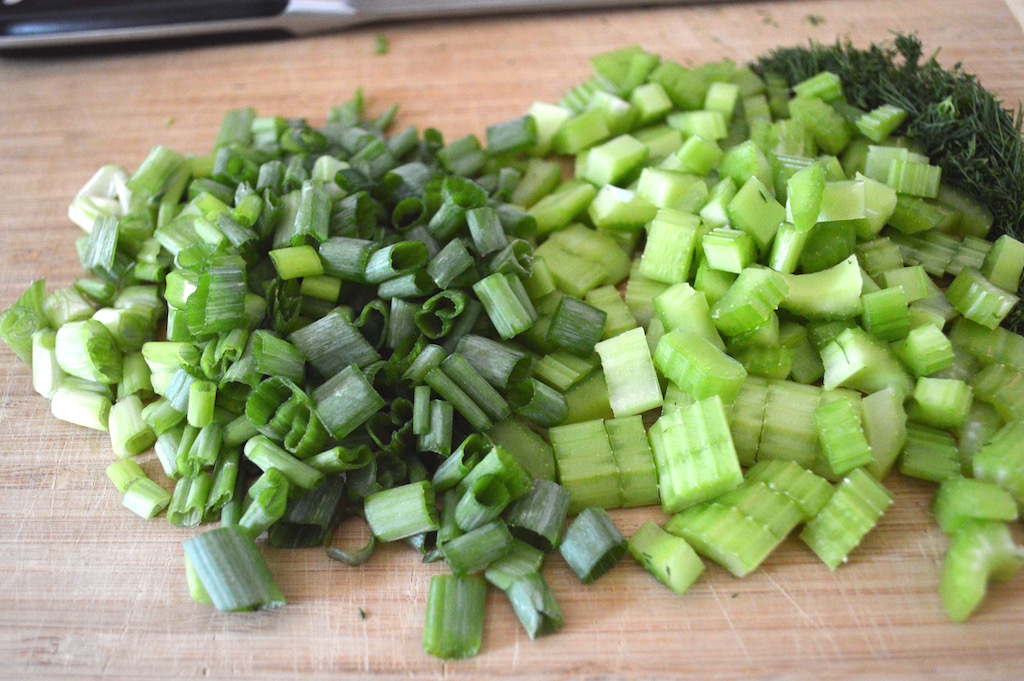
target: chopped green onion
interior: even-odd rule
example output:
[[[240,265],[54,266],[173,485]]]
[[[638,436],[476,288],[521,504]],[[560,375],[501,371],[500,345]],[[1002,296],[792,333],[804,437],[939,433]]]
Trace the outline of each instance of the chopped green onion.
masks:
[[[626,542],[604,509],[588,507],[581,512],[569,527],[559,547],[559,551],[567,563],[583,584],[591,584],[611,569],[626,552]]]
[[[172,495],[147,477],[141,477],[133,482],[124,493],[123,505],[130,510],[143,518],[150,519],[166,508],[171,501]]]
[[[367,497],[364,504],[364,511],[367,522],[375,537],[383,541],[392,541],[412,536],[424,532],[437,530],[439,526],[434,504],[434,493],[428,481],[421,481],[383,490]]]
[[[223,527],[192,537],[184,542],[185,552],[211,601],[218,610],[231,612],[282,607],[285,602],[253,540],[242,529],[235,527]]]
[[[486,582],[479,576],[434,575],[431,580],[427,603],[426,622],[424,628],[423,648],[426,652],[441,659],[465,659],[476,655],[481,645],[486,597]]]

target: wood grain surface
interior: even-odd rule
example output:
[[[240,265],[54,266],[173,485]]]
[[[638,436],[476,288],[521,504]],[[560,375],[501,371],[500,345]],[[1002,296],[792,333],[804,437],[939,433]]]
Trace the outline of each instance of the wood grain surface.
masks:
[[[401,547],[386,547],[361,569],[329,562],[322,552],[264,550],[269,564],[290,603],[283,611],[229,616],[191,603],[184,582],[181,542],[188,534],[159,520],[147,523],[120,508],[120,496],[102,473],[112,458],[108,437],[57,422],[31,388],[29,371],[5,348],[0,351],[0,679],[122,679],[519,678],[1024,679],[1024,596],[1021,579],[994,587],[988,601],[966,626],[948,623],[937,595],[939,567],[947,542],[927,515],[932,486],[892,476],[887,482],[897,501],[847,565],[832,573],[792,537],[754,575],[739,581],[710,563],[705,577],[680,599],[629,560],[594,585],[581,587],[559,558],[550,559],[544,571],[565,612],[566,627],[557,635],[531,643],[500,593],[490,594],[483,654],[467,662],[444,664],[422,653],[421,636],[428,580],[443,567],[424,565]],[[124,50],[0,59],[0,307],[7,308],[35,277],[45,276],[51,287],[67,286],[78,273],[73,244],[80,233],[65,217],[68,201],[98,166],[111,161],[133,169],[156,143],[199,154],[210,148],[224,110],[252,104],[262,113],[323,119],[328,109],[363,85],[375,112],[401,102],[400,124],[437,127],[451,138],[520,114],[536,99],[552,101],[588,74],[589,55],[636,42],[668,58],[693,63],[728,57],[744,62],[774,46],[849,36],[861,46],[898,31],[916,31],[946,65],[959,61],[1012,106],[1024,98],[1024,35],[1010,8],[1001,1],[840,0],[833,2],[774,2],[438,22],[375,27],[310,39]],[[614,518],[627,534],[657,511],[615,512]],[[389,54],[373,54],[378,31],[390,40]],[[144,467],[159,478],[157,462],[143,456]]]

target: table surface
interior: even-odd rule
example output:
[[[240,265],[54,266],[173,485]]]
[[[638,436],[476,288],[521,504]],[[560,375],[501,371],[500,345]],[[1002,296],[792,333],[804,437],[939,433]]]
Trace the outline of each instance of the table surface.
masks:
[[[1024,674],[1024,602],[1020,579],[994,587],[987,602],[966,626],[947,622],[936,590],[946,541],[926,513],[932,486],[891,476],[895,505],[844,567],[832,573],[792,537],[753,575],[738,581],[713,564],[685,597],[676,597],[628,560],[593,586],[581,587],[560,559],[548,560],[546,575],[564,610],[566,625],[560,634],[531,643],[500,593],[489,595],[483,653],[470,661],[444,664],[422,653],[421,639],[428,580],[444,566],[424,565],[402,547],[387,547],[356,570],[327,560],[321,551],[264,551],[290,605],[282,611],[229,616],[191,603],[184,584],[181,542],[189,534],[159,520],[147,523],[125,511],[102,471],[112,459],[108,437],[56,421],[30,386],[30,372],[4,347],[0,359],[0,677],[15,678],[186,678],[303,679],[352,677],[523,678],[813,678],[1021,678]],[[535,100],[556,101],[565,90],[588,75],[589,55],[636,42],[669,59],[691,64],[726,57],[745,62],[773,47],[850,36],[858,46],[889,37],[889,31],[915,31],[946,65],[959,62],[1013,107],[1024,97],[1024,38],[1019,5],[996,1],[840,0],[833,2],[768,2],[450,21],[372,27],[309,39],[110,51],[0,60],[0,309],[10,305],[34,277],[45,276],[51,288],[68,285],[78,273],[73,243],[80,233],[65,217],[68,201],[99,165],[113,162],[133,169],[154,144],[200,154],[210,148],[224,110],[251,105],[261,112],[323,120],[328,108],[364,86],[373,112],[401,103],[400,124],[437,127],[450,137],[483,132],[486,124],[520,115]],[[642,510],[613,514],[625,533],[658,512]],[[391,51],[380,57],[374,51],[376,33],[387,36]]]

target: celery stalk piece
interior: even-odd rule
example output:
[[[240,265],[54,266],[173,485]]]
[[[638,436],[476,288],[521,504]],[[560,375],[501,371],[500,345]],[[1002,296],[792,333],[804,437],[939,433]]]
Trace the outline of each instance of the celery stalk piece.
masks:
[[[966,524],[976,520],[985,520],[1011,522],[1017,520],[1019,515],[1017,505],[1011,494],[992,483],[975,479],[958,477],[947,479],[941,483],[933,499],[931,509],[937,523],[946,535],[952,535]]]
[[[715,325],[722,334],[728,336],[735,336],[751,331],[768,321],[770,317],[789,293],[787,278],[781,274],[765,268],[750,267],[743,270],[725,293],[711,308],[711,315]]]
[[[715,502],[707,502],[690,507],[669,520],[664,527],[667,532],[684,538],[697,552],[721,565],[736,577],[744,577],[758,567],[782,541],[762,523],[755,520],[735,507]]]
[[[669,284],[688,281],[700,222],[696,216],[669,208],[662,208],[654,217],[647,230],[647,239],[638,270],[639,274],[650,279]]]
[[[756,460],[764,419],[769,383],[766,379],[758,376],[747,375],[730,407],[728,418],[732,437],[739,461],[742,466],[753,466]],[[681,406],[686,406],[693,401],[688,395],[677,388],[689,401]],[[670,391],[666,390],[666,402]],[[669,384],[671,389],[674,384]]]
[[[627,547],[630,553],[647,571],[677,594],[681,595],[697,580],[704,570],[704,564],[696,553],[683,538],[674,536],[666,532],[651,521],[647,521],[627,542]]]
[[[949,432],[911,421],[907,427],[907,438],[899,462],[899,471],[905,475],[937,483],[960,475],[960,465],[959,452],[952,436]]]
[[[846,562],[851,551],[859,545],[868,532],[873,529],[884,512],[892,502],[892,496],[882,485],[862,469],[855,469],[844,477],[829,500],[818,514],[807,523],[799,538],[832,570]]]
[[[662,395],[644,330],[637,328],[597,343],[595,349],[600,356],[603,369],[609,392],[609,401],[616,417],[638,414],[661,405]]]
[[[808,469],[812,467],[817,455],[818,437],[813,414],[821,403],[822,390],[816,386],[810,386],[788,381],[772,380],[768,382],[762,427],[757,452],[757,461],[774,460],[786,460],[793,461]]]
[[[826,480],[803,468],[793,461],[774,460],[759,462],[747,471],[745,484],[763,483],[773,490],[786,496],[799,510],[802,522],[809,520],[819,513],[833,494],[833,488]]]
[[[865,396],[861,402],[864,433],[871,448],[872,460],[865,468],[877,479],[883,480],[888,474],[902,450],[907,437],[906,422],[907,418],[903,405],[903,397],[895,388],[889,387]]]
[[[977,479],[995,483],[1011,493],[1019,506],[1024,507],[1024,449],[1019,445],[1024,439],[1024,421],[1014,421],[1004,425],[972,458],[973,475]]]
[[[604,425],[610,444],[617,474],[622,506],[626,508],[656,505],[660,502],[656,468],[641,416],[636,416],[605,420]]]
[[[716,395],[720,396],[725,403],[732,402],[744,381],[746,373],[741,364],[700,336],[677,328],[663,336],[659,342],[654,358],[655,364],[662,374],[694,399],[700,400]]]
[[[1006,524],[998,521],[971,521],[955,532],[943,563],[940,588],[944,609],[953,621],[962,622],[974,612],[984,598],[989,580],[1007,581],[1024,565],[1024,548],[1015,543]]]
[[[549,434],[559,472],[559,481],[569,494],[569,514],[575,514],[588,507],[607,508],[617,508],[622,506],[622,494],[619,482],[619,473],[615,460],[610,439],[602,421],[594,420],[551,428]]]
[[[821,405],[815,412],[815,420],[820,441],[832,472],[837,475],[842,475],[855,468],[867,465],[872,462],[872,452],[863,431],[857,413],[848,401],[841,399]]]
[[[911,394],[914,383],[889,346],[874,338],[857,326],[845,330],[821,349],[822,360],[825,368],[824,387],[830,389],[841,386],[860,390],[869,393],[891,387],[905,397]]]
[[[783,274],[788,290],[780,305],[783,308],[808,319],[845,319],[853,317],[862,312],[861,298],[863,282],[856,256],[852,255],[844,261],[830,268],[809,274]]]
[[[694,289],[690,284],[684,282],[673,285],[653,298],[655,312],[668,333],[677,329],[698,335],[723,351],[725,346],[713,322],[705,294]]]
[[[785,219],[785,208],[772,195],[765,185],[758,178],[751,176],[728,202],[726,209],[729,223],[735,228],[740,229],[751,235],[761,252],[768,248],[779,227]]]
[[[654,424],[648,434],[658,474],[662,505],[666,512],[676,512],[694,504],[710,499],[738,486],[743,480],[722,402],[717,395],[662,417]]]

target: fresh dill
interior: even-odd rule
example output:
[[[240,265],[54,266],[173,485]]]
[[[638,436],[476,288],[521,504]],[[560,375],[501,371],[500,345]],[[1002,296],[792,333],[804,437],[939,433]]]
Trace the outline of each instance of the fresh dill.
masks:
[[[1019,104],[1015,112],[1007,109],[958,63],[947,69],[939,64],[935,55],[922,60],[922,43],[916,35],[896,34],[892,42],[858,49],[847,39],[828,46],[811,42],[808,46],[777,49],[760,58],[753,67],[762,74],[771,72],[781,75],[792,85],[826,69],[841,77],[848,103],[868,111],[882,104],[891,104],[908,111],[908,116],[900,132],[922,145],[931,162],[941,166],[943,179],[986,203],[995,217],[992,237],[1005,233],[1024,241],[1024,142],[1021,137],[1022,111]],[[1018,310],[1006,325],[1017,332],[1024,332],[1024,315]]]

